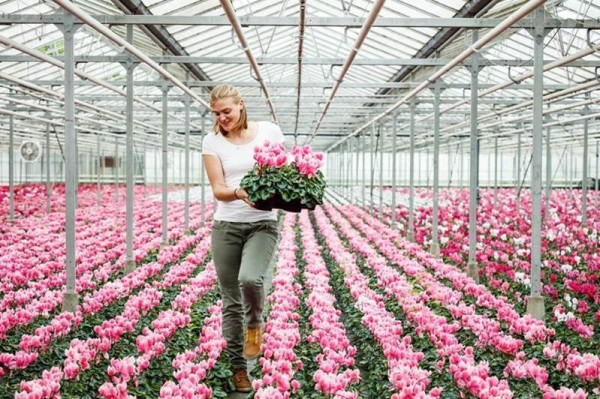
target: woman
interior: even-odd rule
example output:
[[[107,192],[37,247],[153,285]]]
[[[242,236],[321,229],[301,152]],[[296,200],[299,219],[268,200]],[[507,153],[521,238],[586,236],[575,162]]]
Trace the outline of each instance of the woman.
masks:
[[[244,102],[238,90],[232,85],[225,84],[215,87],[211,92],[210,105],[215,118],[213,133],[204,136],[202,152],[204,165],[214,196],[218,201],[212,233],[213,258],[221,288],[223,303],[223,332],[234,373],[233,382],[238,392],[251,392],[251,386],[247,372],[247,360],[255,359],[259,355],[262,338],[262,315],[264,299],[263,280],[274,252],[278,236],[278,229],[275,211],[258,211],[248,199],[248,192],[239,186],[241,179],[254,165],[254,146],[267,140],[274,142],[283,142],[283,134],[278,126],[269,122],[249,122]]]

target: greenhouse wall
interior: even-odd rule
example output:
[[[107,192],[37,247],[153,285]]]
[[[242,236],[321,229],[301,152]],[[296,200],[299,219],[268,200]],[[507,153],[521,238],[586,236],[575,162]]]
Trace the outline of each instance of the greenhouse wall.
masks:
[[[497,185],[502,187],[529,186],[531,175],[528,166],[530,154],[523,155],[521,159],[521,167],[517,168],[517,159],[515,154],[499,154],[497,177],[495,171],[495,153],[482,153],[480,157],[480,186],[493,187]],[[98,159],[94,153],[82,152],[79,156],[79,182],[87,183],[99,181],[113,184],[118,178],[121,183],[125,181],[125,155],[118,155],[118,168],[114,163],[114,154],[106,153],[101,155],[101,164],[98,170]],[[365,153],[363,162],[363,153],[348,153],[344,154],[334,153],[329,155],[330,160],[341,156],[349,176],[341,176],[342,170],[332,171],[325,164],[324,171],[330,185],[340,184],[347,181],[355,185],[363,185],[362,170],[366,166],[365,172],[367,184],[371,184],[371,153]],[[552,176],[552,187],[571,187],[581,181],[583,176],[582,155],[560,151],[552,154],[553,165]],[[440,185],[456,187],[467,187],[469,183],[468,154],[447,154],[442,153],[439,160],[440,166]],[[146,150],[145,159],[143,153],[138,153],[135,159],[134,175],[137,183],[161,184],[162,151]],[[15,150],[14,175],[15,183],[44,182],[46,178],[46,162],[43,154],[37,162],[24,162]],[[431,153],[416,152],[415,157],[415,186],[433,186],[433,157]],[[169,150],[167,167],[169,184],[185,184],[185,154],[183,150]],[[383,169],[378,154],[373,157],[374,168],[373,181],[375,185],[380,185],[380,170],[383,171],[383,185],[392,186],[392,156],[387,152],[383,157]],[[396,158],[396,186],[409,186],[409,153],[397,153]],[[59,182],[64,180],[64,165],[60,152],[52,151],[50,155],[50,181]],[[190,184],[199,184],[202,169],[201,156],[199,152],[191,152],[190,157]],[[0,151],[0,184],[8,184],[8,150],[4,149]],[[588,177],[596,176],[596,156],[589,156]],[[546,178],[546,161],[544,157],[542,177]],[[356,178],[357,166],[358,161],[358,178]],[[146,173],[142,173],[142,164]]]

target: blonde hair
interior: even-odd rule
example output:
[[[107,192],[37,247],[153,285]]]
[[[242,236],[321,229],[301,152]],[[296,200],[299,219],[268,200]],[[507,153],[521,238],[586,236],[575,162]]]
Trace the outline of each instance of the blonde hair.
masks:
[[[210,106],[212,107],[216,101],[226,98],[232,98],[238,104],[242,99],[240,92],[236,87],[230,84],[222,84],[213,88],[210,94]],[[240,112],[240,117],[237,123],[233,126],[232,130],[244,129],[248,129],[248,119],[245,104]],[[213,130],[216,134],[220,132],[225,136],[229,133],[219,125],[218,120],[215,119],[213,126]]]

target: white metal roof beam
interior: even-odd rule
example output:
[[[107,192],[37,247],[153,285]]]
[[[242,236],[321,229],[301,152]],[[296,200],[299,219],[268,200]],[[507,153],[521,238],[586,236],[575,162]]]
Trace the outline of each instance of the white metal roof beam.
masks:
[[[103,24],[118,25],[190,25],[229,26],[230,22],[227,17],[213,16],[157,15],[150,16],[134,15],[91,15],[92,18]],[[372,26],[395,28],[401,27],[410,28],[464,28],[473,29],[494,28],[504,20],[493,18],[486,19],[460,18],[378,18]],[[37,15],[31,14],[2,14],[0,18],[0,24],[53,24],[62,23],[62,16],[54,14]],[[365,24],[365,18],[355,17],[307,17],[306,26],[313,27],[342,27],[359,28]],[[275,17],[241,16],[238,19],[242,27],[255,26],[297,26],[298,20],[294,17]],[[570,28],[583,29],[592,28],[596,29],[600,28],[600,21],[591,19],[554,19],[550,18],[545,20],[545,28]],[[512,28],[533,28],[533,22],[529,19],[517,22]]]
[[[408,82],[389,82],[379,82],[359,83],[349,82],[344,84],[344,88],[363,89],[387,87],[399,89],[409,89],[417,87],[420,83]],[[252,81],[215,81],[209,82],[193,81],[189,81],[184,83],[190,87],[201,87],[225,83],[229,83],[239,87],[259,87],[259,83]],[[313,82],[303,82],[303,88],[331,88],[333,83],[311,81]],[[65,83],[60,80],[26,81],[39,86],[61,86]],[[295,83],[291,82],[268,82],[269,87],[290,88],[295,88]],[[441,85],[444,88],[467,89],[471,87],[469,83],[453,83]],[[558,84],[554,85],[545,85],[543,90],[562,90],[574,86],[567,84]],[[134,86],[148,86],[161,87],[160,81],[135,81]],[[532,90],[532,84],[520,84],[510,88],[510,90]],[[95,86],[93,83],[85,81],[74,81],[75,86]],[[494,84],[479,84],[480,89],[490,89],[499,86]],[[108,81],[115,85],[125,85],[125,81]],[[0,84],[2,76],[0,71]],[[367,95],[373,95],[372,92]],[[463,105],[462,103],[457,105]]]

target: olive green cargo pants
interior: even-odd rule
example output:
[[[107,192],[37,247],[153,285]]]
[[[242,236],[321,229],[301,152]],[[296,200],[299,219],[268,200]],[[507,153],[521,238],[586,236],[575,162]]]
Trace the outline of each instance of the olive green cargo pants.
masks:
[[[247,362],[243,357],[244,327],[256,327],[262,325],[262,316],[265,295],[263,285],[264,278],[274,253],[278,238],[278,222],[273,220],[267,220],[256,222],[235,222],[215,221],[212,230],[212,244],[213,258],[221,289],[221,294],[223,302],[223,334],[227,344],[226,352],[229,356],[234,369],[247,368]]]

